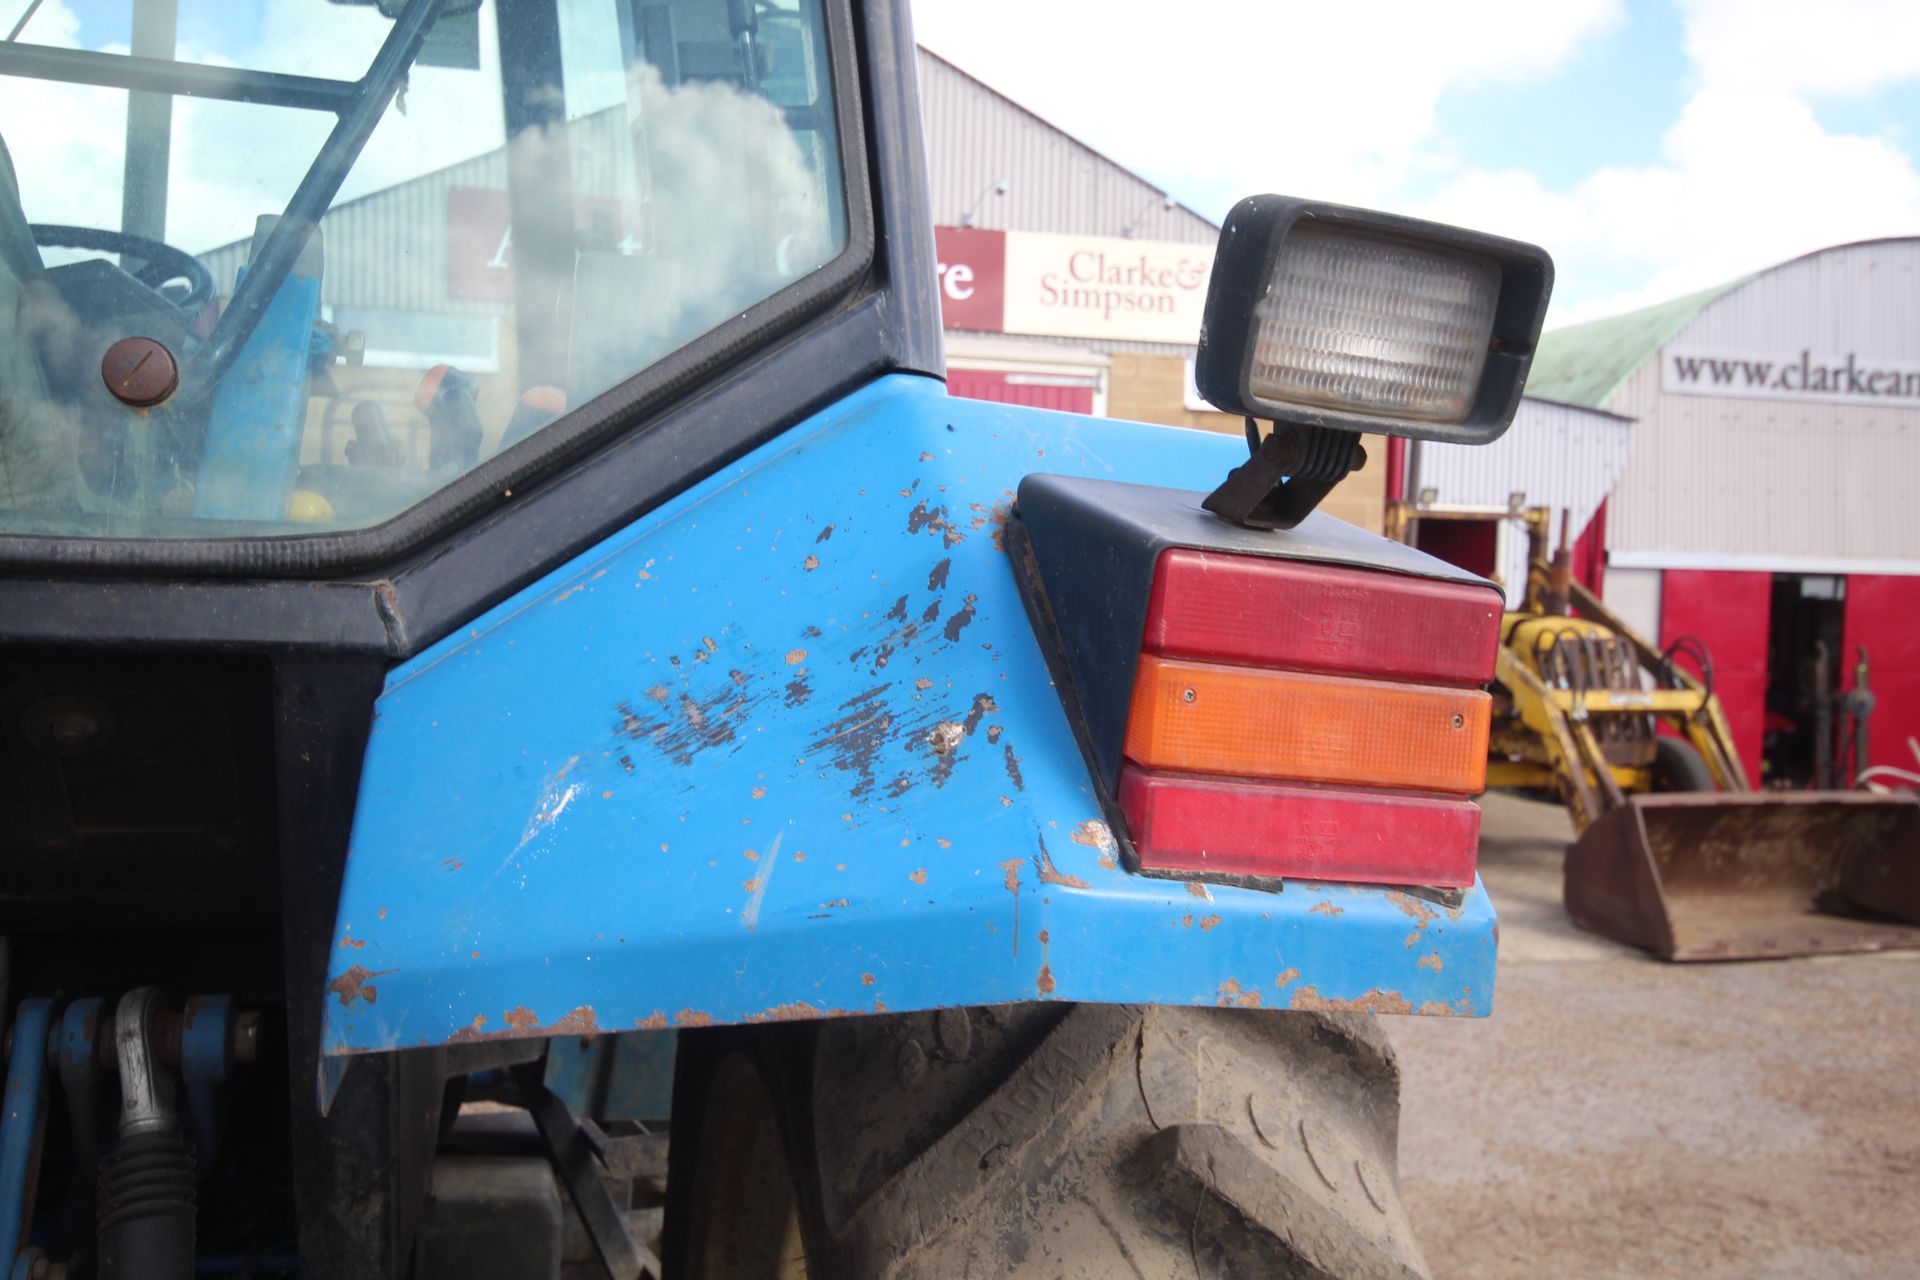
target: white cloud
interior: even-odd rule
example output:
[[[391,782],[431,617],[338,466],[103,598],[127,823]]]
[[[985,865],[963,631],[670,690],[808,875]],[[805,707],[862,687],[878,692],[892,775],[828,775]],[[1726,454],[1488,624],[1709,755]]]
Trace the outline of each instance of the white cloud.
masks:
[[[1920,6],[1906,0],[1686,0],[1686,50],[1704,85],[1801,93],[1847,94],[1871,91],[1920,74]]]
[[[1547,190],[1528,173],[1462,172],[1419,209],[1424,215],[1534,239],[1555,252],[1563,285],[1551,323],[1570,323],[1676,297],[1825,246],[1869,238],[1920,233],[1920,170],[1892,138],[1837,133],[1823,126],[1805,96],[1761,84],[1743,72],[1728,83],[1706,76],[1661,140],[1660,162],[1642,167],[1599,169],[1565,193]]]
[[[1822,125],[1816,105],[1868,95],[1920,77],[1920,4],[1913,0],[1681,0],[1689,100],[1660,137],[1658,159],[1642,166],[1597,168],[1570,185],[1551,189],[1531,172],[1475,170],[1439,148],[1434,111],[1443,92],[1494,81],[1526,81],[1548,95],[1555,71],[1623,17],[1612,2],[1491,7],[1459,3],[1298,6],[1231,0],[1172,9],[1138,0],[1094,6],[997,0],[916,0],[915,16],[924,42],[1051,121],[1170,186],[1176,195],[1216,217],[1237,194],[1272,189],[1409,212],[1536,241],[1553,252],[1560,270],[1553,325],[1594,317],[1693,291],[1823,246],[1876,236],[1920,233],[1920,172],[1898,128],[1853,136]]]
[[[1419,0],[1359,5],[1296,5],[1250,0],[1170,6],[1156,0],[1037,4],[1029,0],[918,0],[914,13],[918,36],[928,47],[1123,164],[1148,171],[1215,217],[1237,196],[1268,189],[1356,203],[1382,203],[1426,164],[1438,98],[1449,88],[1486,82],[1540,79],[1623,15],[1619,0],[1581,0],[1529,5],[1446,5]]]

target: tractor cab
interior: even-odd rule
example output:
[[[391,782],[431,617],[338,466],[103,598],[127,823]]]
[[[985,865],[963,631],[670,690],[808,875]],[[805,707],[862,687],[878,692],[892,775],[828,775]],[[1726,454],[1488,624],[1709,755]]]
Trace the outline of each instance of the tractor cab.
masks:
[[[0,533],[63,538],[199,539],[335,532],[373,527],[425,502],[470,503],[530,456],[565,447],[541,430],[740,317],[793,308],[781,297],[847,254],[852,242],[829,20],[819,0],[539,0],[384,0],[380,5],[323,0],[247,8],[142,0],[115,16],[53,2],[28,13],[0,58]]]

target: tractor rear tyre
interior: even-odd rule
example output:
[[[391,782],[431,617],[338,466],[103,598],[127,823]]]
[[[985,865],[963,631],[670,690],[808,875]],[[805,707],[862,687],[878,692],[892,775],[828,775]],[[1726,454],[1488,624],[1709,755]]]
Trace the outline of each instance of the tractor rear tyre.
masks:
[[[1660,737],[1656,739],[1654,760],[1651,772],[1654,791],[1664,793],[1713,792],[1717,787],[1711,770],[1699,752],[1688,743],[1675,738]]]
[[[1398,1193],[1397,1166],[1398,1071],[1392,1050],[1369,1016],[1229,1009],[1041,1004],[683,1032],[676,1075],[665,1244],[667,1274],[677,1280],[818,1280],[1100,1277],[1421,1277],[1427,1274]]]

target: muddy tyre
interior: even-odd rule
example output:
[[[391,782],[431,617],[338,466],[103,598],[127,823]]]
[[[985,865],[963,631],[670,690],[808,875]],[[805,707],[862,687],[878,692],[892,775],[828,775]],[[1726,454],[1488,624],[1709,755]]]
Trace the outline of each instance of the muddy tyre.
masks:
[[[1661,737],[1655,742],[1655,757],[1651,772],[1654,791],[1665,793],[1688,793],[1711,792],[1717,789],[1712,771],[1700,753],[1688,743],[1673,738]]]
[[[668,1275],[678,1280],[771,1280],[793,1276],[943,1280],[1009,1277],[1415,1277],[1427,1274],[1397,1191],[1398,1070],[1391,1049],[1368,1016],[1160,1007],[1032,1005],[685,1033],[676,1078],[665,1251]]]

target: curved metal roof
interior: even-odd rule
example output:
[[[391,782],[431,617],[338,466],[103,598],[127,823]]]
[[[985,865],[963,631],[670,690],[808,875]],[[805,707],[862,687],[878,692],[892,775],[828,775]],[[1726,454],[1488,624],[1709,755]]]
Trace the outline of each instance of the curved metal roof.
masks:
[[[1824,247],[1699,292],[1608,318],[1543,334],[1528,377],[1525,394],[1588,408],[1603,408],[1641,365],[1690,324],[1709,305],[1745,285],[1795,263],[1827,253],[1866,245],[1912,241],[1920,237],[1884,237]]]

